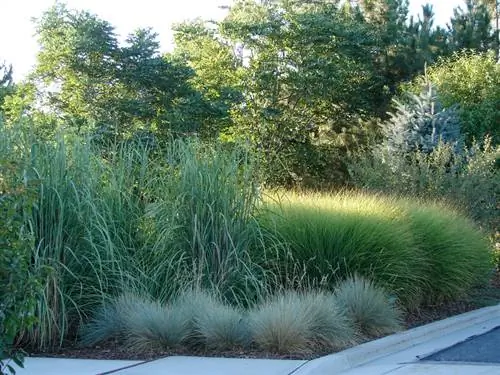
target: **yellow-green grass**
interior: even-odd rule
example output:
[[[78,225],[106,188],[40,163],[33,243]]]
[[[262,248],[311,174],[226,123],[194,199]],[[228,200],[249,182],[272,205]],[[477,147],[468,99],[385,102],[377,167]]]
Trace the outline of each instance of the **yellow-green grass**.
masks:
[[[457,298],[477,283],[485,280],[489,266],[489,249],[480,232],[473,224],[458,213],[446,207],[423,202],[415,202],[409,199],[395,199],[378,195],[349,192],[333,194],[310,193],[306,194],[288,193],[280,197],[276,195],[268,199],[260,217],[260,222],[263,227],[280,237],[287,246],[281,251],[267,251],[266,262],[277,268],[276,272],[285,275],[281,282],[298,277],[294,273],[303,272],[302,277],[310,284],[323,285],[333,288],[337,282],[355,273],[373,280],[376,284],[384,287],[406,307],[413,308],[426,301]]]
[[[406,200],[400,203],[406,206],[415,238],[421,250],[425,253],[427,260],[427,268],[424,289],[425,300],[429,303],[436,303],[458,299],[465,296],[475,286],[484,285],[490,276],[493,268],[491,247],[486,234],[479,230],[474,223],[450,207],[443,204],[410,202]]]
[[[376,196],[343,193],[334,195],[310,194],[288,194],[280,200],[269,200],[261,218],[261,224],[269,230],[276,233],[290,247],[288,252],[268,252],[267,257],[281,257],[276,263],[281,267],[291,268],[292,263],[297,270],[303,270],[307,280],[314,284],[325,284],[332,287],[339,281],[354,273],[373,279],[378,283],[397,295],[406,304],[420,300],[422,296],[422,287],[425,279],[426,257],[416,243],[404,209],[390,199]]]

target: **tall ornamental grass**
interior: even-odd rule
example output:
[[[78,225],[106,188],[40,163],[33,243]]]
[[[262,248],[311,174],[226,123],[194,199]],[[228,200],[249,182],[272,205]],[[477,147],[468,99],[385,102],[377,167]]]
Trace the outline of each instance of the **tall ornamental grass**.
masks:
[[[483,285],[490,279],[493,268],[492,259],[488,238],[482,231],[478,230],[472,222],[452,209],[441,204],[419,204],[412,202],[404,201],[408,206],[408,213],[415,237],[421,249],[426,255],[427,263],[426,280],[424,288],[425,302],[433,303],[456,300],[465,296],[473,287]]]
[[[333,195],[311,194],[287,194],[279,200],[271,200],[261,219],[261,224],[281,238],[290,247],[287,253],[276,252],[267,254],[271,259],[274,255],[279,267],[289,267],[295,263],[297,271],[304,270],[304,276],[314,284],[322,284],[332,287],[339,281],[356,272],[368,278],[372,278],[396,295],[406,304],[414,303],[422,298],[427,259],[415,240],[411,226],[407,219],[405,211],[391,200],[377,196],[344,193]]]
[[[185,286],[213,288],[223,294],[225,299],[250,304],[261,298],[267,287],[264,272],[249,258],[249,250],[263,246],[262,236],[252,215],[258,196],[250,159],[243,153],[224,149],[216,145],[203,145],[195,140],[173,141],[164,148],[149,149],[136,143],[126,142],[103,148],[86,139],[68,140],[62,135],[53,141],[39,141],[30,136],[30,129],[23,129],[24,143],[15,146],[20,155],[19,161],[31,179],[38,181],[34,207],[28,224],[32,224],[35,245],[31,251],[32,269],[42,281],[42,291],[36,305],[37,324],[22,334],[23,338],[32,346],[42,349],[61,346],[65,340],[73,338],[77,327],[110,297],[129,292],[151,297],[163,303],[171,299]],[[7,142],[14,138],[8,136],[13,129],[7,129],[1,136]]]
[[[303,271],[303,277],[316,284],[334,288],[337,281],[342,280],[355,273],[373,280],[376,284],[383,287],[406,308],[415,308],[424,303],[457,299],[466,294],[475,286],[485,284],[493,267],[491,250],[484,235],[472,222],[456,211],[446,206],[423,201],[416,202],[408,199],[392,199],[374,195],[355,193],[330,194],[287,194],[280,200],[270,200],[267,204],[269,209],[261,216],[261,224],[288,245],[288,250],[281,252],[270,252],[266,254],[272,264],[286,274],[290,270]]]
[[[229,151],[217,146],[203,145],[193,141],[174,141],[167,147],[157,167],[156,176],[152,176],[148,188],[151,198],[146,208],[148,220],[152,221],[151,236],[153,252],[169,251],[179,254],[183,257],[184,266],[193,278],[192,282],[194,287],[210,287],[221,291],[224,297],[234,301],[259,299],[265,288],[263,271],[250,257],[250,250],[263,248],[263,236],[254,217],[254,213],[260,198],[251,157],[247,154],[237,150]],[[165,279],[163,262],[169,261],[167,256],[163,259],[156,257],[161,262],[153,267],[157,279]]]
[[[60,346],[76,324],[101,303],[106,294],[119,292],[124,285],[133,284],[139,280],[132,257],[136,244],[131,223],[139,214],[137,205],[124,189],[111,187],[118,168],[108,166],[88,144],[67,144],[62,138],[52,144],[46,143],[34,144],[31,150],[30,169],[40,182],[37,203],[32,213],[35,237],[35,245],[32,256],[34,270],[42,279],[43,290],[36,307],[37,324],[27,332],[28,341],[41,349],[48,347]]]

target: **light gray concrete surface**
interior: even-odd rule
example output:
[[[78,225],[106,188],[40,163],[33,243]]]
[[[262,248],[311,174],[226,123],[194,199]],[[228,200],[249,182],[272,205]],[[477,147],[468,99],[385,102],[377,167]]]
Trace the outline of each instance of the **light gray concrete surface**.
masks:
[[[288,375],[292,373],[306,362],[298,360],[277,360],[255,359],[215,358],[177,356],[157,360],[117,372],[116,375],[145,375],[149,374],[153,375],[221,375],[225,374],[246,375]]]
[[[46,358],[25,358],[24,369],[16,367],[16,375],[92,375],[101,374],[141,363],[141,361],[100,360],[76,359]]]
[[[299,369],[294,375],[369,374],[392,374],[395,370],[404,371],[411,366],[438,366],[439,370],[443,366],[451,369],[456,367],[450,364],[444,365],[439,365],[420,362],[416,364],[420,359],[463,341],[472,336],[485,333],[500,325],[500,305],[478,310],[440,321],[363,344],[344,351],[310,361]],[[497,370],[500,375],[500,367],[494,366]]]

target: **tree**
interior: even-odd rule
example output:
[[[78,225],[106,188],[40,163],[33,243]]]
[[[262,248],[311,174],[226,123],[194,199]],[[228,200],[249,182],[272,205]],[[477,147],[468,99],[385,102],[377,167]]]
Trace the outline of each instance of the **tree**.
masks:
[[[233,124],[231,117],[231,109],[242,102],[243,98],[242,75],[243,68],[241,58],[231,44],[223,40],[211,24],[206,24],[199,20],[191,22],[185,22],[174,27],[175,50],[173,55],[186,62],[195,72],[190,82],[194,88],[202,94],[205,103],[209,103],[204,120],[205,135],[216,136]]]
[[[113,26],[89,12],[68,10],[64,5],[56,4],[37,21],[36,28],[40,46],[36,68],[29,78],[39,93],[38,100],[66,123],[71,123],[78,132],[93,131],[120,137],[125,137],[139,130],[158,133],[189,132],[197,130],[203,117],[203,107],[199,93],[187,82],[193,77],[193,71],[181,61],[170,56],[161,56],[158,51],[159,47],[156,34],[149,29],[141,29],[129,35],[124,46],[119,45]]]
[[[300,178],[303,174],[320,173],[310,161],[311,155],[315,155],[319,144],[335,143],[345,148],[352,134],[358,133],[359,120],[382,113],[387,100],[383,78],[376,74],[376,65],[373,56],[376,51],[377,39],[372,27],[361,19],[356,9],[339,7],[336,1],[281,1],[270,2],[239,1],[234,4],[227,18],[218,25],[218,37],[232,45],[234,52],[241,62],[241,74],[244,102],[233,110],[234,125],[232,136],[242,138],[254,145],[257,152],[270,162],[270,168],[277,171],[276,164],[280,162],[283,180]]]
[[[422,73],[426,65],[430,65],[436,62],[439,56],[447,55],[449,53],[447,43],[447,34],[446,30],[440,27],[434,27],[434,18],[435,14],[432,5],[427,4],[422,7],[422,17],[419,16],[417,21],[415,22],[412,16],[408,27],[410,36],[409,45],[410,66],[408,79],[413,77],[418,74]]]
[[[13,74],[13,70],[12,65],[8,65],[4,62],[5,63],[0,63],[0,110],[4,102],[5,97],[10,94],[14,91]]]
[[[443,108],[439,100],[435,89],[430,82],[426,82],[419,96],[408,92],[404,101],[394,100],[395,106],[395,111],[391,113],[388,121],[383,125],[384,133],[387,139],[387,144],[388,148],[391,153],[406,153],[414,151],[421,151],[425,153],[431,153],[441,143],[447,143],[457,145],[460,141],[460,122],[457,107]]]
[[[450,44],[453,51],[458,51],[466,49],[481,52],[485,52],[493,48],[495,43],[491,25],[491,16],[486,5],[480,0],[465,0],[465,10],[460,7],[454,9],[454,14],[448,27],[450,38]]]
[[[488,9],[490,13],[495,34],[495,41],[494,41],[496,57],[497,61],[500,61],[500,0],[482,0],[482,1]]]
[[[391,94],[394,94],[400,81],[410,78],[413,69],[413,57],[409,48],[409,42],[411,37],[410,30],[407,25],[408,17],[408,0],[361,0],[358,5],[365,20],[375,31],[377,36],[377,51],[374,56],[379,72],[384,78],[385,83]]]

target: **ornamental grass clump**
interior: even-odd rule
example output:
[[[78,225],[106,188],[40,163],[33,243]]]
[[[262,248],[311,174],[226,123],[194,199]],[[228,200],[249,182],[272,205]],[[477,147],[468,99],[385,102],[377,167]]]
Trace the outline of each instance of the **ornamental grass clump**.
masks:
[[[125,344],[129,349],[143,351],[159,349],[160,350],[170,349],[180,347],[182,343],[188,335],[188,323],[186,317],[177,309],[173,306],[167,305],[163,305],[155,301],[148,301],[126,317],[126,323],[127,331],[125,335]]]
[[[401,312],[394,304],[394,300],[389,297],[385,290],[375,285],[371,280],[356,275],[341,282],[337,287],[335,291],[335,298],[337,302],[345,311],[348,317],[354,321],[360,335],[367,337],[375,337],[396,332],[402,329],[402,316]]]
[[[474,223],[448,206],[428,203],[422,204],[404,202],[408,205],[408,213],[413,231],[421,249],[425,253],[427,260],[426,282],[424,288],[425,301],[429,303],[436,303],[456,300],[467,295],[473,287],[486,284],[493,270],[491,247],[486,235],[476,227]]]
[[[349,320],[337,307],[333,299],[320,292],[301,292],[288,291],[277,294],[249,312],[249,321],[253,339],[258,348],[274,353],[287,354],[305,354],[320,350],[343,347],[355,341],[354,330]]]
[[[143,351],[158,349],[162,350],[179,347],[189,334],[189,325],[188,319],[182,311],[170,305],[165,305],[156,301],[130,294],[121,296],[104,305],[87,325],[83,329],[81,333],[81,345],[93,345],[113,338],[122,341],[125,347],[130,350]]]
[[[243,311],[239,308],[226,303],[222,302],[215,292],[204,291],[200,290],[190,290],[182,293],[179,297],[173,304],[174,307],[180,314],[188,319],[189,329],[190,333],[184,342],[187,346],[204,348],[212,350],[228,350],[245,347],[249,345],[251,340],[247,322],[244,315]]]
[[[173,142],[166,147],[162,159],[158,161],[157,172],[158,177],[152,179],[150,192],[155,200],[148,205],[148,217],[154,224],[155,236],[151,237],[154,251],[163,251],[168,248],[170,252],[181,254],[186,268],[192,272],[192,285],[196,288],[215,289],[221,292],[225,298],[236,303],[242,300],[256,300],[264,287],[262,270],[250,259],[249,249],[258,248],[262,251],[262,235],[254,218],[254,212],[259,202],[259,194],[252,157],[243,151],[229,151],[221,146],[206,145],[200,142],[179,140]],[[162,267],[157,267],[158,279],[171,278],[170,272],[165,277],[161,273]],[[159,283],[160,290],[164,283]]]
[[[334,195],[310,194],[288,194],[280,201],[271,201],[261,219],[261,225],[278,236],[288,247],[287,254],[271,253],[266,254],[269,259],[282,257],[274,261],[279,267],[291,269],[293,264],[298,270],[304,270],[304,277],[314,284],[325,284],[332,288],[341,280],[355,273],[371,278],[396,294],[403,304],[410,306],[421,300],[427,260],[423,252],[416,241],[405,211],[398,202],[381,196],[351,193],[343,193]]]

